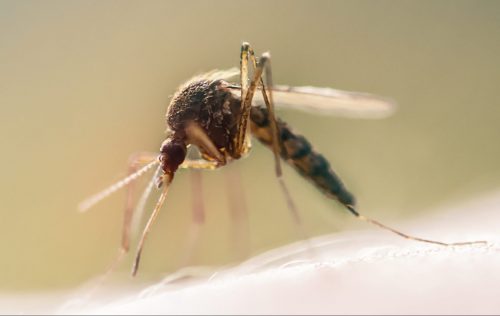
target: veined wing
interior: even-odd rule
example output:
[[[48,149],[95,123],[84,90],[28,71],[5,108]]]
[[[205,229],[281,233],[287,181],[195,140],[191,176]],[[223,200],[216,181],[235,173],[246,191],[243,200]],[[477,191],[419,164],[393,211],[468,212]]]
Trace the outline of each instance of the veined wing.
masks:
[[[395,110],[397,106],[396,102],[392,99],[367,93],[347,91],[323,87],[317,87],[307,86],[295,87],[283,85],[275,85],[273,88],[273,99],[277,108],[293,109],[313,113],[327,115],[333,115],[352,118],[368,118],[373,119],[389,117]],[[230,81],[239,75],[239,69],[234,67],[226,70],[214,70],[198,76],[208,80],[222,79]],[[262,93],[254,93],[254,102],[264,104]],[[235,95],[240,96],[240,89],[239,85],[230,85]]]
[[[396,108],[396,103],[391,99],[367,93],[346,91],[329,88],[324,88],[308,86],[295,87],[280,85],[273,86],[273,96],[274,102],[277,108],[282,108],[299,110],[318,114],[334,115],[352,118],[384,118],[392,114]],[[263,98],[261,93],[255,93],[254,97],[254,101],[260,104],[264,104]],[[235,94],[239,95],[239,86],[231,86]]]
[[[221,80],[232,81],[229,79],[233,79],[238,76],[239,76],[240,72],[238,68],[234,67],[233,68],[222,70],[214,69],[205,73],[198,74],[194,76],[181,85],[182,86],[186,86],[193,82],[195,82],[201,80],[206,80],[210,81],[214,80],[223,79]]]

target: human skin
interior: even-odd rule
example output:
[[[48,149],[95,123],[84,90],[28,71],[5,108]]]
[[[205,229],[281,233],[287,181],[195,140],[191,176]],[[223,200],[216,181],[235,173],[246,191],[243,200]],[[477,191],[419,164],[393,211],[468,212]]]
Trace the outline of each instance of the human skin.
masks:
[[[445,241],[485,240],[489,243],[458,247],[447,247],[406,240],[376,228],[316,237],[308,243],[299,242],[268,251],[233,267],[203,268],[189,268],[170,276],[158,283],[145,285],[126,279],[116,286],[109,280],[100,285],[96,292],[89,291],[97,281],[70,292],[34,294],[23,296],[0,297],[0,313],[84,314],[496,314],[500,313],[500,267],[500,236],[498,232],[500,196],[498,192],[469,202],[450,206],[418,219],[392,225],[418,235]]]
[[[173,282],[173,277],[161,283],[125,295],[119,299],[88,308],[78,308],[78,312],[89,314],[432,314],[498,314],[500,310],[498,295],[500,291],[500,236],[498,232],[499,212],[494,210],[500,201],[500,194],[493,194],[468,203],[464,203],[441,210],[435,215],[399,224],[407,230],[446,241],[486,240],[488,244],[479,244],[457,247],[448,247],[405,240],[380,230],[357,231],[319,237],[311,240],[309,244],[301,242],[275,249],[255,257],[234,267],[220,268],[217,273],[209,272],[200,277],[192,278],[188,281]],[[204,272],[192,268],[183,272]]]

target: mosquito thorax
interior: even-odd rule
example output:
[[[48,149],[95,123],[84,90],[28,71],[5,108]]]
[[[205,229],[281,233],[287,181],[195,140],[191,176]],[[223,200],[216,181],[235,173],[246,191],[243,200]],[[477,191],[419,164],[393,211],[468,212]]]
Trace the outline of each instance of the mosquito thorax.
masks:
[[[186,145],[184,141],[171,138],[167,138],[162,144],[160,150],[160,154],[159,158],[162,169],[165,174],[173,174],[178,168],[180,164],[182,164],[185,159],[187,153],[187,149]]]

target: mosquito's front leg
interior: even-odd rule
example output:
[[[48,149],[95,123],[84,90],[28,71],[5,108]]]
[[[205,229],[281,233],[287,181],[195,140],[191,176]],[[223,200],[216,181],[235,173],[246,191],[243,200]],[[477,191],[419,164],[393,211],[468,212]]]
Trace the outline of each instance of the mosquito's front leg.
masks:
[[[138,270],[139,265],[144,244],[153,224],[156,220],[159,214],[160,210],[164,203],[171,183],[173,179],[173,174],[164,174],[162,178],[161,178],[163,189],[161,194],[152,213],[149,218],[138,244],[135,257],[134,264],[132,270],[132,276],[135,276]]]
[[[300,235],[305,239],[308,239],[308,235],[302,225],[301,218],[298,210],[286,185],[283,180],[282,175],[280,156],[281,145],[282,146],[276,118],[274,111],[274,106],[272,94],[272,74],[269,53],[264,53],[258,61],[251,50],[250,51],[249,58],[251,59],[255,69],[254,77],[250,84],[246,97],[250,105],[251,103],[251,99],[259,83],[262,87],[263,98],[267,107],[268,119],[270,123],[272,135],[272,149],[274,154],[275,166],[275,172],[279,183],[287,203],[288,208],[291,213]],[[266,84],[265,85],[262,76],[265,69]]]
[[[124,187],[127,187],[126,200],[122,230],[122,239],[118,254],[116,258],[109,267],[106,273],[104,274],[103,279],[113,272],[117,266],[122,260],[127,252],[129,251],[132,220],[134,211],[134,199],[135,183],[138,178],[152,167],[158,164],[157,159],[158,155],[154,153],[142,152],[133,155],[130,157],[128,165],[128,176],[122,180],[112,185],[106,189],[82,202],[79,207],[82,212],[87,210],[95,204],[111,194]],[[143,196],[140,203],[144,205],[145,201],[141,201],[146,198]]]
[[[130,240],[131,226],[134,209],[134,196],[136,184],[134,180],[127,186],[126,201],[122,231],[121,251],[125,253],[129,251],[130,245]],[[141,152],[131,156],[129,160],[128,173],[130,175],[135,173],[140,167],[153,161],[157,159],[158,155],[159,154],[146,152]]]
[[[224,165],[226,162],[225,156],[223,154],[214,144],[203,129],[195,122],[192,122],[186,125],[185,131],[187,138],[189,144],[194,144],[204,151],[204,153],[214,160],[213,161],[193,160],[186,159],[179,165],[175,167],[174,171],[178,168],[209,169],[213,169]],[[155,222],[161,208],[164,203],[170,185],[173,179],[174,173],[164,173],[160,178],[161,182],[159,186],[164,186],[163,190],[151,215],[144,229],[137,248],[135,260],[132,271],[132,275],[135,276],[138,269],[144,244],[154,222]]]

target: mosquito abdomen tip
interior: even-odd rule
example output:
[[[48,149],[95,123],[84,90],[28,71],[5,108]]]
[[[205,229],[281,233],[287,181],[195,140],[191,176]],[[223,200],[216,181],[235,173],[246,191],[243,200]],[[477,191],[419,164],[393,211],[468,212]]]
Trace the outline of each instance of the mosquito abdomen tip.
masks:
[[[356,199],[355,199],[354,195],[349,192],[345,190],[337,194],[339,202],[347,206],[351,206],[354,207],[356,203]]]

